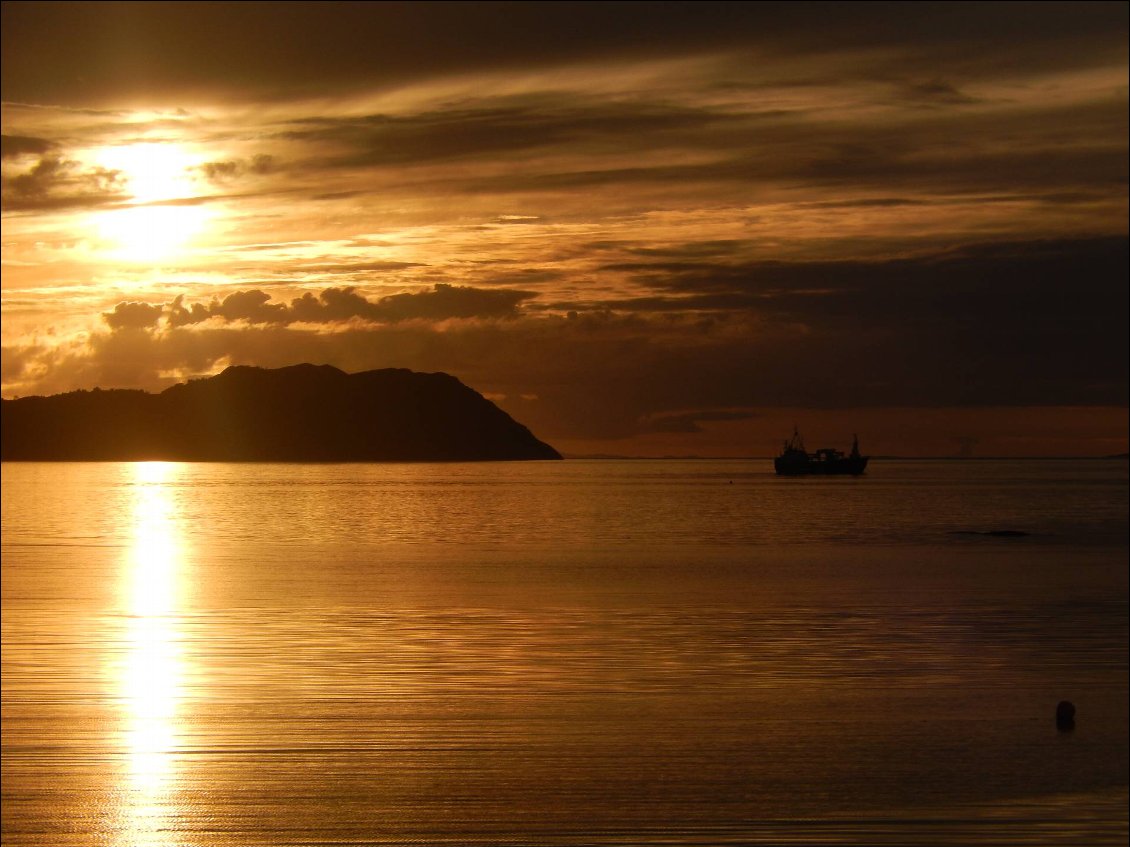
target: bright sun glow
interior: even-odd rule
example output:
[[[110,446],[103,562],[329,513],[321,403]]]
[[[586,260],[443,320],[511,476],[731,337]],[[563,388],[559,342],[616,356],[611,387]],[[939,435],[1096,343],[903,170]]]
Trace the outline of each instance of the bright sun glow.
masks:
[[[132,262],[151,263],[169,261],[187,250],[193,239],[204,231],[211,212],[203,206],[139,206],[99,213],[97,224],[100,237],[110,243],[110,253],[114,259]]]
[[[148,263],[170,261],[187,249],[194,238],[204,230],[212,212],[205,205],[190,205],[199,192],[193,174],[202,159],[177,143],[148,143],[102,148],[93,157],[98,166],[118,173],[123,189],[136,205],[97,213],[96,226],[100,238],[107,243],[108,251],[115,260]]]
[[[126,146],[108,147],[98,151],[94,157],[97,165],[112,171],[117,171],[124,182],[123,188],[139,203],[148,203],[171,200],[193,196],[194,191],[193,168],[200,164],[198,158],[180,145],[171,143],[139,143]]]

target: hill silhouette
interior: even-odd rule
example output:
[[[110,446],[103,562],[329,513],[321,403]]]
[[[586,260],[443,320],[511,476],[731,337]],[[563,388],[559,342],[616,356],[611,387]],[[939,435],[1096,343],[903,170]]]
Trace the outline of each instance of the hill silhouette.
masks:
[[[174,385],[157,395],[137,390],[91,390],[44,397],[31,397],[0,401],[0,456],[4,460],[128,461],[133,460],[224,461],[439,461],[560,459],[561,455],[488,400],[448,374],[385,369],[349,374],[331,366],[304,364],[278,369],[234,366],[216,376]]]

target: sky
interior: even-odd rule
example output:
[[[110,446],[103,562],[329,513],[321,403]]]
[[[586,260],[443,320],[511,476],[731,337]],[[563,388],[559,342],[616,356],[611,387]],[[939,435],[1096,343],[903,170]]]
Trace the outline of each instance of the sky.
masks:
[[[566,454],[768,456],[797,425],[810,446],[846,446],[857,431],[864,452],[885,455],[1107,455],[1128,450],[1128,7],[1120,3],[7,3],[2,4],[2,386],[4,398],[111,386],[154,391],[237,364],[273,367],[311,361],[352,371],[393,366],[455,374]]]

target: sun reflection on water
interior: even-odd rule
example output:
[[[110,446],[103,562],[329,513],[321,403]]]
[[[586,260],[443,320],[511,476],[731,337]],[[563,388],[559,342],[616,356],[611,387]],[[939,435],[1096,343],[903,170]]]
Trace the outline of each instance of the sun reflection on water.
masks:
[[[173,486],[182,467],[172,463],[148,462],[133,464],[132,546],[123,568],[123,593],[128,615],[126,629],[126,657],[120,682],[120,698],[124,708],[126,767],[121,827],[121,845],[162,845],[168,843],[172,796],[177,777],[175,759],[182,666],[177,619],[181,574],[181,543]]]

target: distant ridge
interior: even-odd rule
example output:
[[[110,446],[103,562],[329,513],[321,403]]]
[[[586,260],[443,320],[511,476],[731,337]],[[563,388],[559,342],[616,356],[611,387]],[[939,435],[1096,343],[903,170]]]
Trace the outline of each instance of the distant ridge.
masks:
[[[129,461],[133,460],[354,462],[359,461],[454,461],[560,459],[560,454],[484,397],[448,374],[385,369],[349,374],[328,365],[303,364],[277,369],[231,366],[218,375],[172,386],[159,394],[123,389],[80,391],[46,397],[30,397],[0,401],[0,458],[6,461]]]

